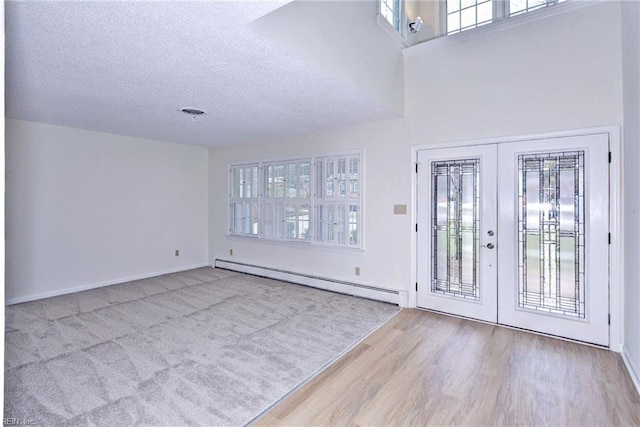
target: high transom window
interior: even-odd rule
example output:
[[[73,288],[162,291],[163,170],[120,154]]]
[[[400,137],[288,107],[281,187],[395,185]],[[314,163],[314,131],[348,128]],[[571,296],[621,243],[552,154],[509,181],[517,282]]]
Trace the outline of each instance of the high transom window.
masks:
[[[380,7],[380,13],[393,27],[396,31],[400,31],[401,13],[401,0],[381,0]]]
[[[492,0],[447,0],[447,34],[451,34],[480,26],[491,22],[493,18],[493,4]]]
[[[362,248],[361,200],[362,172],[360,152],[331,156],[317,156],[291,160],[260,162],[230,166],[229,217],[229,234],[281,241],[295,241],[326,246]]]
[[[508,16],[512,16],[525,13],[548,6],[563,2],[566,0],[510,0],[508,3],[509,10],[508,11]]]
[[[571,2],[571,0],[414,0],[379,0],[379,13],[384,25],[389,24],[401,37],[403,46],[411,45],[447,35],[451,35],[513,17],[549,7],[560,3]]]
[[[481,26],[495,21],[529,12],[549,6],[564,2],[566,0],[452,0],[446,0],[446,34],[452,34]]]

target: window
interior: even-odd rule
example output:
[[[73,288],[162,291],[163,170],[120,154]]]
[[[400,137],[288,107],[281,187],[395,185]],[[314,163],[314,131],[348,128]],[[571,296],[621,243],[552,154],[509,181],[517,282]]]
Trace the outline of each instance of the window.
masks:
[[[401,0],[380,0],[380,13],[393,27],[396,31],[400,32],[401,30],[400,26],[401,18],[401,14],[400,10]]]
[[[424,42],[441,36],[454,34],[503,20],[517,15],[521,15],[562,3],[581,3],[577,0],[442,0],[424,1],[390,0],[379,0],[379,14],[383,22],[387,21],[400,36],[406,45]],[[421,26],[414,32],[409,29],[409,23],[415,22],[420,17]]]
[[[453,34],[462,31],[480,26],[491,22],[493,18],[493,4],[492,0],[447,0],[447,34]]]
[[[265,189],[262,200],[263,223],[264,227],[262,236],[266,238],[285,240],[310,240],[310,222],[311,198],[310,179],[311,163],[310,159],[289,162],[267,163],[262,166]]]
[[[566,0],[446,0],[446,35],[453,34],[463,31],[481,26],[499,20],[513,16],[523,14],[538,9],[564,2]]]
[[[361,183],[362,177],[360,152],[333,156],[320,156],[293,160],[264,162],[230,166],[229,234],[281,241],[295,241],[327,246],[361,248],[362,241],[361,216]]]
[[[510,0],[508,3],[508,16],[512,16],[525,13],[541,8],[563,2],[566,0]]]
[[[258,231],[258,165],[256,164],[234,166],[231,171],[231,186],[229,206],[230,210],[230,229],[233,234],[244,235],[257,235]]]
[[[316,192],[316,208],[317,240],[325,244],[358,247],[360,242],[359,227],[360,221],[360,164],[359,155],[340,157],[325,157],[317,159],[316,164],[317,187]]]

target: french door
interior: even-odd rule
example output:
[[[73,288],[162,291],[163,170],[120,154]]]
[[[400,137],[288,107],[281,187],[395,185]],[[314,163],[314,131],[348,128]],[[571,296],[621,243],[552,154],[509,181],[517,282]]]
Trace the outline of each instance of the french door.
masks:
[[[418,307],[430,309],[601,345],[609,345],[609,199],[608,134],[537,139],[531,141],[424,150],[418,151]]]

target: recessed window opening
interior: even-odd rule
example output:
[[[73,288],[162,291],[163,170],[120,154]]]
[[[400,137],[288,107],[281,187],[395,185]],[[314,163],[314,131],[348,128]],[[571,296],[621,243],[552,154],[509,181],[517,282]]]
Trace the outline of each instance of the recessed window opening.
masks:
[[[405,45],[413,45],[440,37],[458,33],[504,20],[512,17],[538,11],[562,3],[569,3],[569,0],[425,0],[379,0],[379,14],[384,18],[383,25],[390,24],[401,37]]]
[[[401,12],[401,0],[380,0],[380,13],[393,27],[396,31],[400,32]]]

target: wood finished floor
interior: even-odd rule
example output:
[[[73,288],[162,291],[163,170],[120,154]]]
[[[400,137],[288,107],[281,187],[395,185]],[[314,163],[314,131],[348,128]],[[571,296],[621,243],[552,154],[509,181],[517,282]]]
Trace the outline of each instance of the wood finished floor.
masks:
[[[299,426],[322,425],[393,426],[400,425],[510,425],[583,426],[640,425],[640,399],[618,353],[528,333],[413,309],[405,309],[329,368],[286,399],[257,421],[255,425],[284,425]]]

